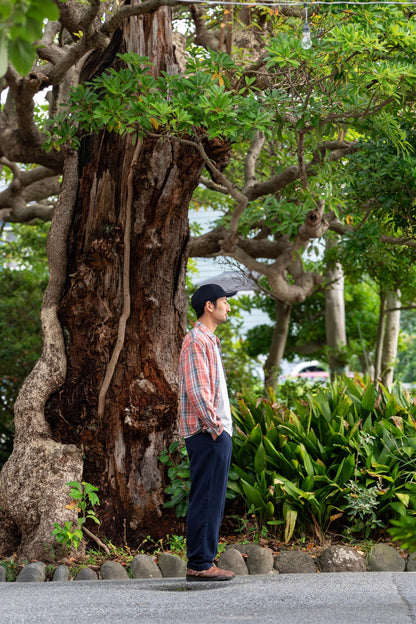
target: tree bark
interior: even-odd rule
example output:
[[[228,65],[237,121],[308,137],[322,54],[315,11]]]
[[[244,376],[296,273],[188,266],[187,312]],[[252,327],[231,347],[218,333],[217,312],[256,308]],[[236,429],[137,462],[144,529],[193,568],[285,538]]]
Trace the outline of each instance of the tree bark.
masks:
[[[401,302],[400,291],[388,291],[386,298],[386,307],[384,331],[382,351],[380,380],[382,384],[390,390],[393,383],[395,361],[397,356],[398,340],[400,328]]]
[[[55,521],[63,524],[66,520],[74,520],[74,514],[66,509],[68,488],[64,485],[71,480],[80,480],[82,475],[82,456],[79,447],[72,442],[62,443],[53,438],[44,414],[44,408],[50,394],[56,390],[64,380],[66,372],[66,362],[63,333],[57,317],[57,311],[66,274],[66,258],[65,243],[70,224],[77,186],[77,158],[72,154],[65,163],[63,190],[52,222],[48,240],[48,255],[50,266],[49,284],[45,293],[41,314],[43,341],[43,351],[40,359],[22,387],[15,405],[15,435],[13,451],[0,474],[0,555],[9,555],[16,551],[18,558],[29,559],[45,557],[45,544],[52,544],[51,532]]]
[[[174,436],[177,428],[178,398],[177,370],[180,347],[186,326],[185,273],[189,238],[188,205],[204,164],[197,151],[176,141],[152,137],[134,146],[130,138],[105,132],[84,139],[80,150],[78,170],[64,173],[64,186],[72,179],[73,198],[60,197],[64,213],[74,206],[73,217],[67,224],[68,232],[51,230],[51,241],[59,244],[51,261],[51,280],[55,264],[60,262],[59,284],[50,286],[54,297],[45,296],[43,318],[46,355],[25,383],[16,406],[16,438],[13,454],[1,474],[2,555],[17,551],[20,558],[45,558],[44,544],[51,544],[52,522],[64,522],[72,512],[65,510],[69,489],[66,481],[82,479],[99,486],[101,531],[117,543],[128,531],[141,535],[152,531],[163,500],[164,472],[156,457]],[[112,63],[117,53],[129,50],[150,56],[153,72],[174,71],[170,9],[164,7],[151,15],[124,21],[122,30],[116,32],[106,53],[90,57],[83,74],[84,81]]]
[[[124,340],[104,402],[104,414],[98,414],[98,399],[118,335],[120,317],[123,313],[123,256],[125,249],[123,238],[127,218],[127,177],[134,149],[126,146],[124,140],[114,136],[87,149],[80,175],[80,191],[69,244],[70,264],[65,292],[60,308],[60,316],[66,338],[68,373],[65,383],[48,405],[48,419],[55,437],[67,442],[78,440],[84,454],[84,479],[101,488],[103,532],[113,539],[119,534],[124,520],[130,529],[148,530],[160,508],[163,498],[163,476],[157,456],[173,437],[176,430],[178,406],[177,372],[179,351],[186,323],[185,271],[187,258],[188,226],[187,206],[201,171],[202,163],[192,151],[168,140],[144,140],[135,169],[131,221],[129,284],[131,312],[126,324]]]
[[[382,355],[384,332],[384,328],[386,309],[386,295],[382,289],[380,295],[380,304],[378,325],[377,332],[377,339],[374,358],[374,381],[376,382],[380,379],[381,371],[381,367]]]
[[[61,389],[48,403],[47,416],[54,436],[65,442],[77,441],[84,454],[84,479],[100,487],[102,532],[114,540],[119,539],[124,525],[127,531],[145,533],[154,528],[154,517],[160,513],[164,489],[163,471],[157,456],[176,434],[178,408],[178,356],[186,325],[185,274],[189,236],[188,205],[204,164],[195,150],[167,139],[145,138],[137,150],[128,139],[104,132],[101,136],[88,138],[83,144],[80,155],[80,187],[69,242],[69,264],[67,281],[59,312],[66,339],[68,374]],[[147,54],[152,62],[152,72],[171,71],[174,65],[170,28],[170,9],[162,8],[151,18],[130,21],[115,52],[132,49],[139,54]],[[128,226],[131,231],[127,239],[125,233]]]
[[[276,300],[276,322],[273,331],[272,341],[267,359],[264,365],[264,370],[265,374],[264,385],[266,392],[270,387],[276,391],[278,384],[278,375],[280,371],[281,361],[283,357],[288,333],[291,310],[292,305]]]
[[[333,266],[327,266],[326,271],[326,278],[328,285],[325,291],[325,320],[328,363],[332,380],[336,374],[341,374],[346,371],[345,350],[347,343],[345,319],[344,284],[344,277],[342,265],[336,262]],[[326,243],[327,249],[337,244],[333,239],[327,238]]]

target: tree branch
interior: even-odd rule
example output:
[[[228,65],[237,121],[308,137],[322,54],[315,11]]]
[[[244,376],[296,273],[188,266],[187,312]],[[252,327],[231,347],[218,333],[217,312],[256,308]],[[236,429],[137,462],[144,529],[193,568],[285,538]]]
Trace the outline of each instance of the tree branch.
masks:
[[[52,196],[58,195],[61,189],[60,178],[53,170],[42,167],[38,167],[25,171],[20,170],[16,163],[12,163],[3,157],[0,161],[0,165],[7,166],[13,173],[13,180],[9,187],[0,193],[0,219],[10,222],[30,223],[37,219],[45,221],[51,220],[55,207],[55,201],[45,201]]]
[[[106,554],[110,556],[110,551],[106,544],[103,543],[99,537],[98,537],[87,528],[83,525],[82,528],[83,532],[94,541],[101,548],[106,552]]]
[[[121,24],[123,20],[132,16],[139,16],[153,12],[163,6],[174,7],[181,3],[177,0],[147,0],[139,5],[126,5],[119,9],[103,26],[101,30],[102,34],[111,34]]]
[[[381,236],[381,241],[388,244],[393,245],[398,245],[407,246],[412,248],[416,248],[416,241],[414,238],[406,237],[402,237],[398,238],[386,236]]]
[[[248,189],[257,182],[256,172],[256,165],[265,141],[265,137],[264,132],[257,131],[255,137],[252,142],[246,156],[244,164],[244,169],[245,185],[243,191],[244,194],[247,194]]]
[[[247,190],[248,201],[252,201],[266,195],[272,195],[282,190],[287,186],[299,178],[301,173],[299,166],[291,165],[279,174],[266,181],[254,184]],[[311,161],[306,166],[306,175],[313,175],[315,164],[322,161],[326,152],[331,152],[327,156],[329,161],[339,160],[356,149],[356,142],[351,142],[345,141],[341,142],[335,141],[326,141],[315,151]]]
[[[200,179],[200,183],[207,187],[208,189],[212,190],[228,195],[228,189],[223,186],[219,184],[217,184],[212,180],[201,175]]]
[[[207,14],[205,8],[199,4],[192,4],[190,7],[191,14],[196,30],[196,35],[194,40],[197,45],[215,50],[218,50],[219,46],[219,34],[208,29],[206,25],[206,20]]]

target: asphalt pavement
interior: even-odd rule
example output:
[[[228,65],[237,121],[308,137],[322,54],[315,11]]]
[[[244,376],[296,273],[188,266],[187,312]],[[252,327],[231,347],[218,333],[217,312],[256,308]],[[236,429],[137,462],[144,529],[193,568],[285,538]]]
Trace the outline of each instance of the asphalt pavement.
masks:
[[[133,624],[351,624],[399,624],[416,623],[416,573],[367,572],[357,573],[297,574],[237,577],[231,581],[222,582],[188,583],[183,579],[158,579],[118,581],[107,580],[33,583],[0,583],[0,624]]]

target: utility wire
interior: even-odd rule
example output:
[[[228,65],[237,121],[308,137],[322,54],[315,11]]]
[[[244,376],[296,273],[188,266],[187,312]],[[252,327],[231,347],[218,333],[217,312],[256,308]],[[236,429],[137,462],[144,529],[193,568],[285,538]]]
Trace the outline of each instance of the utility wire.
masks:
[[[276,0],[273,2],[264,1],[266,2],[252,2],[249,0],[244,1],[232,0],[181,0],[181,3],[215,5],[236,5],[252,7],[255,6],[261,7],[298,6],[304,6],[305,2],[280,2]],[[407,6],[416,5],[416,0],[401,1],[387,0],[316,0],[307,3],[310,8],[316,5],[384,5]]]

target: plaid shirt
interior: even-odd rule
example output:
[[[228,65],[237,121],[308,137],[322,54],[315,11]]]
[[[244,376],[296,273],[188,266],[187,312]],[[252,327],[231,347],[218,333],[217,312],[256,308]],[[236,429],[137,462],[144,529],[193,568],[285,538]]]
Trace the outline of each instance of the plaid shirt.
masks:
[[[180,356],[180,393],[181,399],[180,422],[180,428],[182,436],[190,436],[202,430],[209,430],[219,435],[223,429],[221,421],[216,414],[219,398],[219,375],[216,348],[221,349],[219,340],[202,322],[197,322],[192,330],[185,336]]]

